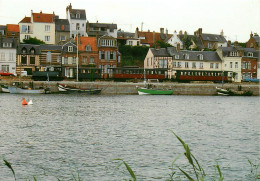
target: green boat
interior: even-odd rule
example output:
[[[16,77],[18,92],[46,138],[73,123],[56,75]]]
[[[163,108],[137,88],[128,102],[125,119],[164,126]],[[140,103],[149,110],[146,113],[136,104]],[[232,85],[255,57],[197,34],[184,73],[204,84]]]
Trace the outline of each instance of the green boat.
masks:
[[[138,94],[141,95],[171,95],[173,94],[173,90],[165,90],[159,89],[147,88],[141,87],[136,90],[138,90]]]

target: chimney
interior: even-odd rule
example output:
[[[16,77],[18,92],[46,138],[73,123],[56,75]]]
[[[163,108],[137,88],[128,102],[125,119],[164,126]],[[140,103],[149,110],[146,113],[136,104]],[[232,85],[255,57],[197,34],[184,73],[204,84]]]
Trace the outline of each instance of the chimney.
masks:
[[[231,42],[232,41],[228,40],[227,45],[227,47],[231,47]]]
[[[155,31],[153,31],[153,44],[155,41]]]
[[[224,36],[223,28],[220,33],[221,36]]]
[[[135,38],[139,38],[138,34],[139,30],[139,28],[137,26],[135,33]]]
[[[41,9],[40,14],[42,14],[42,10]]]
[[[187,32],[185,30],[184,34],[185,38],[187,36]]]
[[[166,36],[168,36],[168,29],[166,29]]]
[[[251,30],[250,38],[254,37],[253,36],[253,34]]]
[[[179,35],[182,35],[182,30],[180,30],[179,33]]]
[[[160,33],[163,34],[164,34],[164,28],[160,28]]]
[[[180,52],[180,43],[177,43],[177,52]]]
[[[198,31],[199,35],[202,35],[202,28],[199,28]]]

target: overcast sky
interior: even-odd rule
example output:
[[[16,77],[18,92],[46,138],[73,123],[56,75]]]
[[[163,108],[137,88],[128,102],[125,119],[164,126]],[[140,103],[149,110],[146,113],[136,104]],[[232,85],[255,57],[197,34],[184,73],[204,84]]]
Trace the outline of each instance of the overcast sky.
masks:
[[[244,42],[248,41],[251,31],[254,32],[260,33],[260,0],[94,0],[90,1],[86,0],[45,0],[41,1],[31,0],[0,0],[0,25],[11,24],[17,24],[26,16],[30,16],[31,9],[35,12],[52,13],[53,11],[62,18],[66,18],[66,6],[71,3],[73,9],[85,9],[86,11],[87,21],[92,22],[109,23],[113,23],[117,24],[119,29],[126,31],[134,32],[137,26],[141,30],[141,24],[143,21],[143,30],[145,31],[149,30],[159,32],[161,28],[168,29],[168,32],[172,34],[175,29],[178,33],[181,30],[185,31],[189,34],[193,34],[198,28],[202,28],[204,33],[219,34],[223,28],[223,30],[227,40]]]

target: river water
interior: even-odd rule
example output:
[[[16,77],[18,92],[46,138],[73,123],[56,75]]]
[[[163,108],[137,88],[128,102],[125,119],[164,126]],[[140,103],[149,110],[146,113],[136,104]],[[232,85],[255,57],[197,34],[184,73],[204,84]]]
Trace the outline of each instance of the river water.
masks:
[[[171,164],[175,157],[180,155],[173,167],[179,180],[188,180],[179,173],[177,166],[189,171],[188,162],[182,154],[184,150],[181,144],[171,131],[175,132],[179,136],[188,144],[192,152],[208,175],[214,175],[216,162],[217,161],[226,180],[247,180],[250,173],[250,165],[247,159],[259,165],[260,149],[259,139],[260,135],[260,104],[259,97],[230,97],[208,96],[149,96],[127,95],[118,96],[62,95],[58,94],[42,95],[28,95],[0,94],[0,179],[5,181],[14,180],[12,173],[3,163],[3,159],[8,160],[12,165],[16,174],[17,180],[33,179],[33,175],[39,180],[70,180],[79,175],[82,180],[98,181],[102,180],[109,181],[131,178],[123,164],[119,169],[115,169],[120,162],[114,159],[123,159],[134,171],[138,180],[167,180],[171,171]],[[26,106],[21,106],[22,96],[27,100],[32,99],[34,104]]]

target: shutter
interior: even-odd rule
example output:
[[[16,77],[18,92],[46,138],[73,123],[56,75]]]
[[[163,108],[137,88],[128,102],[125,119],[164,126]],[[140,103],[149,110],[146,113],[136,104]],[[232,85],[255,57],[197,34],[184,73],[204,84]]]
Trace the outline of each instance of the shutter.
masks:
[[[99,51],[99,58],[101,61],[101,51]]]
[[[105,60],[107,60],[107,51],[103,52],[105,53]]]
[[[110,59],[110,51],[106,52],[108,53],[108,62]]]

